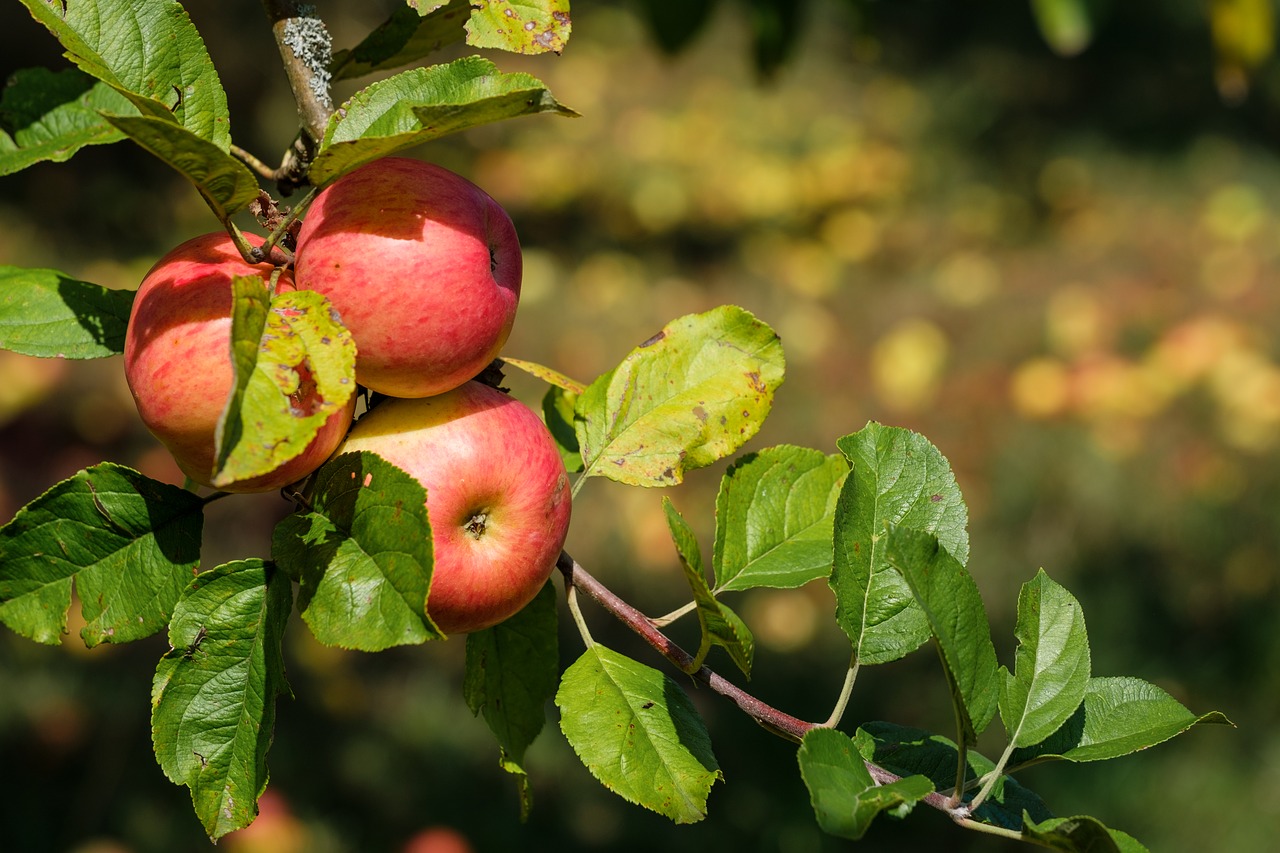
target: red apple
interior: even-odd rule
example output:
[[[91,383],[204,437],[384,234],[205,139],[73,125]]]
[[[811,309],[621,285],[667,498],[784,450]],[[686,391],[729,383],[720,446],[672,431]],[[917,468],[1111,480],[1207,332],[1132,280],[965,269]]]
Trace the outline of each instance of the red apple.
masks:
[[[353,334],[358,350],[356,374],[359,384],[393,397],[423,397],[443,393],[478,375],[498,354],[512,329],[522,278],[522,255],[514,226],[502,207],[473,183],[439,166],[407,158],[382,158],[343,177],[319,194],[310,207],[297,237],[295,271],[298,288],[318,291],[330,299]]]
[[[217,424],[234,384],[231,351],[232,276],[271,275],[271,264],[247,265],[225,231],[192,238],[163,256],[144,277],[134,302],[126,336],[124,355],[126,378],[145,426],[166,446],[185,475],[201,485],[210,485],[216,458],[215,434]],[[354,394],[346,407],[332,415],[303,452],[272,472],[219,488],[235,492],[270,491],[300,480],[324,462],[342,440],[350,423],[355,403]],[[281,275],[277,289],[294,289],[288,272]],[[305,399],[299,401],[303,409],[318,401]],[[255,245],[261,240],[247,234]]]
[[[356,423],[339,452],[372,451],[412,475],[427,489],[427,513],[432,529],[434,568],[426,610],[445,633],[465,633],[491,626],[514,614],[534,597],[550,575],[563,546],[570,518],[570,492],[565,468],[553,440],[538,416],[516,399],[478,382],[470,382],[445,394],[428,398],[384,400]]]

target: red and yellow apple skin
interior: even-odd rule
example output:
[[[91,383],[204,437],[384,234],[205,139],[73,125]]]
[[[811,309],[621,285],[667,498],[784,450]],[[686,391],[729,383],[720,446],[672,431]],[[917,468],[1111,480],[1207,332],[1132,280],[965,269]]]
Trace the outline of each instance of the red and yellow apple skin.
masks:
[[[478,375],[498,354],[510,334],[518,304],[522,275],[522,257],[517,234],[509,216],[496,201],[466,179],[438,166],[413,159],[387,157],[348,173],[318,195],[309,209],[297,237],[295,271],[298,288],[319,291],[332,301],[357,343],[357,382],[373,390],[394,397],[423,397],[443,393]]]
[[[125,376],[144,424],[172,455],[184,474],[199,484],[210,485],[216,458],[215,429],[235,382],[230,352],[233,275],[270,277],[271,264],[246,264],[226,232],[216,232],[187,240],[160,259],[144,277],[132,307],[124,349]],[[323,463],[342,440],[351,421],[355,403],[354,395],[344,408],[332,414],[303,452],[272,472],[218,488],[233,492],[258,492],[274,490],[302,479]],[[286,272],[279,278],[278,290],[293,290],[292,277]],[[261,239],[246,235],[255,246]],[[305,399],[300,407],[306,409],[311,401]]]
[[[477,382],[469,382],[451,392],[427,398],[384,400],[358,421],[338,452],[372,451],[416,478],[427,490],[426,506],[432,530],[434,566],[427,606],[429,617],[447,634],[468,633],[500,623],[533,599],[551,574],[564,543],[570,519],[571,503],[567,473],[554,442],[539,417],[516,399]]]

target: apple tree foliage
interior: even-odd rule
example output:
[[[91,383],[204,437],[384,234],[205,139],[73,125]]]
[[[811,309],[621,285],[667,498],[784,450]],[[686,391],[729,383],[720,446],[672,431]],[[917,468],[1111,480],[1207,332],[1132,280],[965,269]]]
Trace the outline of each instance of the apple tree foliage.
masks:
[[[1085,815],[1060,816],[1013,775],[1033,763],[1107,760],[1145,749],[1201,724],[1229,723],[1220,713],[1194,714],[1156,686],[1135,678],[1093,674],[1082,605],[1041,569],[1017,597],[1015,660],[1001,666],[968,557],[967,508],[945,456],[920,434],[872,422],[837,441],[837,453],[784,445],[746,453],[727,467],[715,501],[714,548],[706,555],[670,500],[663,504],[691,604],[662,619],[650,619],[616,596],[565,553],[558,562],[568,607],[585,648],[562,673],[557,645],[558,597],[552,584],[511,620],[467,636],[463,698],[496,735],[501,766],[517,778],[522,813],[532,806],[523,758],[554,702],[563,734],[591,774],[618,796],[681,823],[699,821],[722,774],[709,733],[681,683],[694,678],[797,747],[797,784],[807,785],[817,822],[828,833],[857,840],[881,812],[900,819],[920,804],[941,810],[961,826],[1063,850],[1143,850],[1138,841]],[[372,453],[334,458],[291,494],[299,508],[275,529],[270,557],[200,565],[203,510],[223,493],[200,496],[107,461],[85,469],[31,501],[0,529],[0,623],[37,643],[60,643],[73,600],[82,608],[84,644],[129,642],[166,630],[170,649],[158,663],[151,694],[152,743],[164,775],[189,788],[196,815],[212,840],[252,822],[265,787],[277,696],[289,692],[280,649],[287,618],[295,608],[320,643],[370,652],[442,637],[425,612],[433,563],[423,486]],[[480,56],[422,66],[431,53],[453,43],[532,54],[564,50],[572,27],[567,0],[407,2],[356,46],[332,52],[323,22],[296,2],[265,2],[299,101],[302,126],[276,169],[234,146],[225,93],[199,33],[174,0],[20,0],[61,45],[72,67],[17,71],[0,99],[0,175],[73,156],[82,146],[131,140],[182,173],[249,260],[289,264],[287,233],[316,191],[369,161],[478,125],[536,113],[574,115],[530,74],[505,72]],[[734,305],[675,319],[589,383],[513,357],[505,362],[549,383],[541,409],[579,490],[593,476],[639,487],[675,487],[688,472],[735,454],[761,427],[786,370],[782,342],[766,323]],[[354,375],[350,338],[321,296],[272,292],[256,279],[236,279],[231,358],[237,381],[219,424],[216,484],[268,472],[283,461],[264,447],[305,447],[325,416],[295,417],[288,405],[304,361],[334,406]],[[723,662],[750,679],[754,647],[751,629],[726,601],[735,591],[829,583],[851,652],[845,687],[829,720],[808,723],[767,705],[706,665]],[[36,358],[90,359],[120,354],[133,296],[54,271],[0,266],[0,346]],[[954,709],[955,729],[945,735],[881,721],[846,722],[841,716],[860,667],[898,660],[926,645],[935,649]],[[627,654],[594,641],[582,606],[587,600],[628,625],[651,649]],[[408,66],[335,106],[329,103],[329,82]],[[665,623],[695,617],[702,639],[691,654],[661,632]],[[265,247],[252,248],[230,217],[252,208],[268,233]],[[1007,743],[995,761],[975,752],[976,739],[999,717]],[[284,211],[259,187],[263,178],[304,196]]]

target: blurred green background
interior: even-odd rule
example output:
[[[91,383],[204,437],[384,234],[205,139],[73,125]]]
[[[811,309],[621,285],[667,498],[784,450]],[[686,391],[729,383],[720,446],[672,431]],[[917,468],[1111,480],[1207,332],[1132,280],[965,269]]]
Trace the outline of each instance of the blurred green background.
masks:
[[[1070,59],[1051,50],[1028,3],[966,4],[929,0],[779,4],[765,2],[574,4],[574,35],[563,57],[492,56],[502,69],[531,71],[582,118],[522,118],[415,151],[475,179],[512,212],[527,252],[523,307],[507,351],[589,381],[672,318],[730,301],[747,307],[781,332],[790,367],[772,417],[748,449],[784,442],[824,448],[873,419],[923,431],[952,462],[972,513],[972,570],[985,597],[1002,660],[1009,664],[1017,587],[1042,566],[1079,597],[1089,623],[1095,673],[1151,679],[1198,713],[1221,709],[1240,727],[1201,729],[1148,752],[1100,765],[1038,767],[1023,778],[1060,814],[1089,813],[1162,851],[1269,850],[1280,818],[1280,583],[1280,456],[1280,207],[1280,70],[1270,61],[1271,1],[1090,2],[1092,43]],[[703,824],[678,828],[605,792],[581,767],[552,721],[528,756],[536,803],[526,826],[484,723],[472,719],[461,698],[462,640],[368,656],[319,647],[299,622],[285,639],[293,699],[281,700],[263,817],[219,845],[232,851],[695,850],[712,845],[790,853],[847,848],[817,831],[790,745],[764,733],[723,700],[692,687],[725,772]],[[74,626],[62,647],[42,648],[0,630],[0,851],[179,851],[208,849],[184,790],[165,781],[150,751],[147,697],[163,639],[85,651]],[[0,263],[50,267],[128,289],[169,246],[217,226],[193,191],[147,155],[122,143],[0,179]],[[64,364],[0,352],[0,523],[57,480],[105,458],[175,481],[177,470],[137,421],[117,360]],[[801,591],[750,593],[733,598],[759,641],[753,692],[802,718],[826,718],[848,658],[827,588],[818,583]],[[580,493],[568,550],[646,613],[680,605],[683,583],[656,493],[594,481]],[[257,2],[188,2],[229,91],[235,140],[270,162],[289,141],[297,120]],[[862,672],[845,723],[884,719],[951,732],[951,717],[934,654]],[[290,506],[274,494],[214,503],[206,527],[206,564],[267,552],[271,526]],[[901,823],[882,817],[860,849],[1021,850],[1018,846],[958,831],[927,809]],[[55,42],[14,2],[0,7],[0,75],[31,65],[64,66]],[[353,44],[396,4],[320,2],[339,47]],[[670,493],[709,548],[719,465]],[[596,637],[655,666],[645,649],[588,608]],[[1048,35],[1066,53],[1083,46],[1069,19]],[[541,386],[511,374],[514,393],[536,406]],[[566,664],[582,647],[572,628],[561,637]],[[650,25],[647,8],[693,17]],[[753,39],[753,22],[777,38]]]

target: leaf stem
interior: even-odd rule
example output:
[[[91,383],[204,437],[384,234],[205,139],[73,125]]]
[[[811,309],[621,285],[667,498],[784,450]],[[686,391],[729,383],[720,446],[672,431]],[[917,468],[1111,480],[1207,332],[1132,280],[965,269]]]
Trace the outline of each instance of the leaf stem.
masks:
[[[569,608],[584,644],[589,650],[595,644],[580,608],[577,596],[577,586],[570,577],[566,574],[566,597]]]
[[[860,662],[855,651],[852,656],[841,691],[831,715],[826,722],[820,725],[827,728],[835,728],[839,723],[847,707],[860,666]]]
[[[230,149],[230,153],[240,159],[253,171],[261,177],[271,180],[275,180],[279,177],[277,174],[277,170],[269,166],[245,149],[235,144],[231,144]]]
[[[661,628],[671,624],[681,617],[695,610],[697,606],[697,602],[689,602],[689,603],[663,616],[650,619],[651,623],[655,626]]]
[[[994,769],[984,776],[985,781],[981,789],[972,799],[969,804],[971,809],[976,809],[992,791],[996,783],[1004,774],[1005,769],[1014,749],[1014,741],[1011,740],[1005,749]]]

